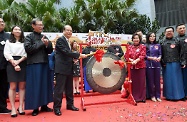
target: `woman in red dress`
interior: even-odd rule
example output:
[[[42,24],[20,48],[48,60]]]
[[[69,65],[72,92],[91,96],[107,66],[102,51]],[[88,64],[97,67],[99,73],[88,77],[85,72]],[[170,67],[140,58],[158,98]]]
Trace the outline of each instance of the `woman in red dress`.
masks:
[[[133,34],[132,38],[133,44],[134,45],[129,45],[128,49],[128,53],[125,54],[125,56],[126,60],[132,62],[131,69],[132,88],[132,94],[136,102],[144,102],[145,104],[146,96],[146,88],[145,77],[146,79],[145,73],[146,63],[145,65],[146,48],[144,45],[140,43],[141,41],[141,37],[137,34]]]

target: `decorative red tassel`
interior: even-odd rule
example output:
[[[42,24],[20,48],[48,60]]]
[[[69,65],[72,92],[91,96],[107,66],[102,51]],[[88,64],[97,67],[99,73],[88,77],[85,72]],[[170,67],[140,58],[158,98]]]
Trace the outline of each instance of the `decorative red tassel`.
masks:
[[[118,61],[114,61],[114,63],[119,65],[122,70],[124,66],[124,62],[121,60],[116,60]]]

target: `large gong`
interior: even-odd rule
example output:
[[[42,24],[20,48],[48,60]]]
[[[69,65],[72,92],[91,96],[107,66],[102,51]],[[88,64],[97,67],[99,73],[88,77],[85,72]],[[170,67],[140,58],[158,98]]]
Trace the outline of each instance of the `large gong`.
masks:
[[[116,60],[120,60],[121,59],[117,56],[111,53],[105,53],[102,58],[102,60],[101,62],[97,62],[94,56],[91,57],[86,66],[87,67],[86,72],[86,76],[88,83],[92,89],[96,91],[104,94],[108,94],[114,92],[119,89],[120,89],[123,84],[125,80],[126,74],[126,67],[124,66],[122,70],[119,65],[114,63]]]

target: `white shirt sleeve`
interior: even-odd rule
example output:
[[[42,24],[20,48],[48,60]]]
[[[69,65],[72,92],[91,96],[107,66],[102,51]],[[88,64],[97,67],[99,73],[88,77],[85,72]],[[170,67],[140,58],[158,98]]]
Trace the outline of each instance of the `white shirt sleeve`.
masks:
[[[12,59],[13,59],[12,54],[10,50],[10,43],[8,39],[5,44],[4,51],[4,56],[6,59],[8,61]]]

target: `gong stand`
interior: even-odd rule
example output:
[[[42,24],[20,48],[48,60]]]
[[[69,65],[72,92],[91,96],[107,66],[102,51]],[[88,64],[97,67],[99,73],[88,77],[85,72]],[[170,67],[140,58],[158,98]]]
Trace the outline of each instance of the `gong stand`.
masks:
[[[105,101],[101,102],[89,103],[85,103],[84,96],[95,96],[95,94],[91,94],[91,93],[85,95],[84,91],[83,82],[83,70],[82,63],[82,59],[80,59],[80,66],[81,82],[81,95],[80,93],[81,99],[81,107],[83,111],[86,111],[86,106],[94,105],[105,104],[117,103],[121,102],[125,102],[135,105],[137,105],[136,101],[135,101],[133,96],[132,96],[131,81],[132,83],[131,78],[130,68],[131,64],[129,63],[127,63],[127,70],[128,72],[127,77],[125,81],[126,82],[128,82],[128,90],[129,94],[127,98],[128,99],[123,99],[118,101],[114,100],[116,101]],[[80,47],[80,52],[82,52],[82,48],[83,44],[85,46],[88,44],[84,43],[79,43]],[[128,55],[128,44],[121,44],[121,46],[125,46],[126,48],[126,52]],[[104,94],[99,94],[102,95]],[[116,65],[115,63],[114,65]]]

